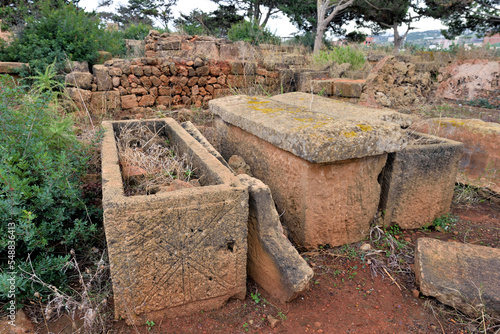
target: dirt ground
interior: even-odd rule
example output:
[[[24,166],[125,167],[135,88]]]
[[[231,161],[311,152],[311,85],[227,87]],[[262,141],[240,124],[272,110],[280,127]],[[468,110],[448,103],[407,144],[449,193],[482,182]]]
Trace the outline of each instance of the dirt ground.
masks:
[[[247,282],[248,292],[245,300],[231,300],[221,309],[198,313],[187,317],[169,319],[130,328],[122,321],[112,321],[109,333],[166,333],[171,334],[194,333],[407,333],[483,333],[480,322],[474,321],[431,298],[419,295],[411,271],[405,271],[403,265],[399,274],[397,270],[386,271],[373,269],[375,261],[360,250],[360,246],[367,241],[334,248],[326,248],[311,252],[303,252],[302,255],[314,270],[315,274],[308,290],[288,304],[280,304],[274,301],[252,281]],[[456,204],[452,207],[450,219],[440,228],[431,227],[404,231],[394,228],[389,232],[411,250],[419,237],[431,237],[450,242],[463,242],[500,248],[500,204],[494,201],[484,200],[472,205]],[[39,333],[73,333],[70,318],[63,317],[46,325],[41,321],[36,328]],[[488,318],[486,324],[489,333],[495,333],[500,327]],[[387,250],[383,243],[371,242],[374,249]],[[412,260],[410,255],[406,261],[411,269]],[[276,324],[271,325],[274,317]]]

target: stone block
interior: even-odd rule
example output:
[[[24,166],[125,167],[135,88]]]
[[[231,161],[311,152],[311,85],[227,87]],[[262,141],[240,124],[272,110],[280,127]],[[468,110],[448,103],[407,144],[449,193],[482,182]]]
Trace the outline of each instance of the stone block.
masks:
[[[384,226],[389,227],[397,223],[402,229],[412,229],[419,228],[427,224],[431,224],[434,219],[443,216],[449,212],[453,195],[459,161],[463,150],[463,144],[450,140],[428,135],[411,132],[408,146],[401,151],[389,154],[387,162],[381,175],[382,188],[380,209],[383,213]]]
[[[333,86],[333,95],[337,96],[348,97],[358,98],[361,96],[366,80],[339,79],[334,79]]]
[[[214,138],[225,138],[215,146],[226,160],[234,154],[240,155],[251,167],[253,174],[265,183],[271,190],[279,212],[284,212],[283,216],[284,222],[294,243],[299,246],[311,249],[327,244],[334,246],[360,241],[369,233],[370,221],[377,211],[380,195],[380,186],[376,180],[386,162],[386,154],[358,159],[333,163],[312,163],[272,144],[238,127],[226,123],[218,117],[214,121],[216,132]],[[211,100],[210,105],[218,100]]]
[[[231,68],[231,74],[238,75],[254,75],[256,70],[256,63],[254,62],[242,61],[229,61],[229,64]]]
[[[333,83],[335,79],[319,79],[317,80],[311,80],[311,86],[312,92],[313,94],[317,94],[321,96],[329,96],[333,95]]]
[[[296,73],[297,91],[311,93],[312,87],[312,80],[329,78],[329,72],[327,71],[320,71],[304,70],[300,70],[296,72]]]
[[[71,72],[71,73],[65,75],[65,82],[67,85],[74,86],[78,88],[86,90],[90,90],[92,87],[93,76],[91,73],[85,72]]]
[[[106,133],[103,139],[102,158],[103,199],[104,223],[108,247],[114,295],[115,318],[123,318],[129,323],[143,324],[147,321],[159,321],[164,317],[177,317],[220,307],[230,298],[244,298],[246,294],[246,269],[248,202],[248,191],[231,172],[209,153],[176,122],[172,118],[147,121],[136,121],[102,122]],[[150,195],[125,197],[114,135],[124,126],[134,126],[134,124],[146,125],[170,141],[177,149],[179,154],[186,154],[200,177],[201,187],[197,187]]]
[[[74,102],[76,106],[79,110],[84,110],[86,105],[88,107],[92,97],[92,92],[88,90],[78,89],[79,88],[68,87],[67,90],[69,96]]]
[[[121,96],[121,107],[124,109],[131,109],[137,107],[138,107],[138,105],[137,96],[134,94],[130,95],[125,95]]]
[[[100,114],[108,112],[115,112],[121,110],[121,97],[119,91],[109,91],[105,92],[93,92],[91,100],[90,109],[93,113],[98,113]]]
[[[112,80],[110,75],[109,74],[109,68],[103,65],[93,65],[93,73],[96,79],[97,85],[97,89],[100,91],[104,91],[111,90],[113,86],[112,85]]]
[[[459,170],[459,180],[464,183],[473,184],[479,187],[486,187],[500,194],[500,125],[496,123],[482,121],[475,119],[435,118],[416,123],[412,127],[412,129],[461,142],[464,144],[464,153],[460,161]]]
[[[453,307],[473,317],[480,317],[483,311],[493,316],[500,316],[500,249],[456,242],[446,242],[429,238],[419,238],[417,242],[415,254],[415,276],[422,294],[434,297],[443,303]]]
[[[297,295],[306,290],[313,275],[313,271],[285,236],[279,218],[270,190],[263,182],[244,174],[237,177],[249,189],[249,197],[248,248],[247,269],[248,275],[268,293],[273,297],[283,303],[294,299]]]

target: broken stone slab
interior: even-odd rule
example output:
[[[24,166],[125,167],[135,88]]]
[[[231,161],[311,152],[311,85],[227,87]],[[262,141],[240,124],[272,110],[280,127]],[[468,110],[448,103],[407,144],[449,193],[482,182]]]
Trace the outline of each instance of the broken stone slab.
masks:
[[[283,220],[295,245],[309,249],[313,249],[326,244],[336,246],[359,241],[367,236],[371,220],[377,211],[380,198],[380,186],[377,179],[386,161],[387,154],[328,163],[313,163],[280,148],[236,126],[231,125],[216,116],[214,123],[216,134],[213,139],[219,140],[215,145],[223,157],[227,159],[236,154],[241,156],[251,167],[252,173],[270,187],[279,212],[283,212]]]
[[[65,75],[65,83],[68,85],[74,86],[81,89],[86,90],[90,90],[92,87],[93,76],[91,73],[87,72],[71,72]]]
[[[312,108],[301,106],[300,97],[289,93],[284,95],[280,98],[288,98],[290,104],[286,104],[275,99],[267,99],[242,95],[231,96],[210,101],[210,111],[219,116],[226,122],[238,127],[283,150],[290,152],[299,157],[313,163],[324,163],[378,155],[401,150],[407,145],[407,136],[398,124],[381,120],[379,115],[366,113],[361,117],[362,109],[354,109],[359,113],[350,115],[343,107],[332,100],[324,98],[329,103],[325,106],[325,111],[317,112],[321,105],[317,104]]]
[[[311,90],[313,94],[318,94],[322,96],[329,96],[333,95],[333,84],[335,79],[319,79],[315,80],[311,80]]]
[[[417,242],[415,256],[415,275],[421,291],[424,295],[433,296],[443,303],[459,310],[474,317],[480,316],[482,311],[494,316],[500,316],[500,249],[455,242],[446,242],[429,238],[419,238]]]
[[[455,141],[411,131],[408,147],[398,152],[390,153],[380,179],[382,184],[381,201],[379,207],[383,215],[384,226],[389,227],[396,224],[405,229],[415,229],[431,223],[435,219],[444,215],[449,212],[453,196],[459,161],[463,151],[463,144]]]
[[[115,318],[123,318],[130,324],[143,324],[147,321],[158,321],[162,318],[180,316],[220,307],[230,298],[245,298],[246,292],[247,227],[248,219],[248,190],[237,178],[176,122],[170,118],[156,120],[103,122],[104,133],[102,153],[102,174],[104,223],[109,254],[115,305]],[[151,195],[125,196],[115,137],[123,127],[145,125],[166,138],[175,146],[180,154],[186,154],[198,174],[202,186]]]
[[[0,62],[0,74],[19,74],[20,71],[24,68],[29,68],[29,64],[27,63],[13,62]]]
[[[297,295],[306,290],[313,275],[313,271],[285,236],[279,218],[270,190],[262,181],[244,174],[237,177],[249,189],[249,197],[248,248],[247,269],[248,275],[268,293],[273,297],[283,303],[294,299]]]
[[[395,110],[389,109],[379,109],[367,107],[315,95],[299,92],[293,92],[284,94],[277,95],[270,98],[272,100],[312,110],[334,117],[339,118],[363,120],[367,122],[375,120],[380,120],[385,122],[396,123],[402,128],[407,128],[412,125],[416,118],[415,116],[400,113]],[[334,81],[341,79],[333,79]]]
[[[298,69],[295,74],[296,78],[297,86],[297,90],[301,92],[305,92],[310,93],[313,89],[312,84],[312,80],[322,79],[329,78],[330,74],[328,71],[316,71],[308,69]]]

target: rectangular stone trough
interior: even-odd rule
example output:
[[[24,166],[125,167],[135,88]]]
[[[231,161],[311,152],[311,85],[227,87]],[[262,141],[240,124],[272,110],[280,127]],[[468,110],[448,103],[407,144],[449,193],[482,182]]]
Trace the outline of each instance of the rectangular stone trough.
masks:
[[[448,213],[450,209],[460,159],[463,152],[463,144],[455,141],[412,131],[409,135],[409,143],[406,148],[398,152],[389,154],[387,163],[381,176],[382,190],[380,206],[383,216],[384,226],[389,227],[396,224],[405,229],[419,228],[430,223],[435,219]]]
[[[127,323],[144,324],[146,320],[155,321],[165,317],[173,317],[220,307],[231,297],[244,298],[246,293],[247,225],[248,217],[248,191],[235,176],[172,119],[167,118],[153,121],[133,121],[133,124],[145,124],[167,138],[177,149],[180,154],[186,153],[200,178],[201,187],[185,189],[151,195],[125,196],[117,151],[115,136],[124,125],[130,126],[129,121],[103,122],[105,132],[102,153],[103,200],[104,223],[108,247],[114,295],[115,317],[126,319]]]
[[[241,155],[251,167],[253,174],[269,186],[294,244],[310,249],[326,244],[333,246],[359,241],[368,234],[370,222],[378,210],[381,188],[378,182],[378,177],[386,162],[387,153],[401,151],[407,144],[407,134],[397,122],[387,121],[389,112],[365,111],[363,117],[352,116],[334,103],[330,103],[327,111],[322,112],[315,109],[307,99],[311,94],[291,93],[278,96],[282,101],[238,95],[210,101],[210,111],[219,116],[215,121],[217,144],[221,153],[226,159],[235,154]]]

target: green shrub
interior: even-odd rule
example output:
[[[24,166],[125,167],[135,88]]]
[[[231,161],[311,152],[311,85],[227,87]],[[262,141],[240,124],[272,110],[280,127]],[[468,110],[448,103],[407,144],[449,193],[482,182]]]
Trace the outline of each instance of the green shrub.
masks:
[[[149,33],[149,31],[154,29],[153,27],[146,25],[142,23],[140,23],[136,25],[132,24],[127,27],[122,32],[122,37],[125,39],[143,40]]]
[[[10,272],[16,271],[16,299],[18,303],[30,298],[37,291],[46,296],[47,289],[31,282],[23,272],[34,272],[44,282],[64,289],[69,282],[65,269],[72,247],[80,255],[93,245],[95,235],[98,230],[99,212],[95,207],[85,205],[80,181],[86,170],[87,150],[76,138],[70,118],[60,116],[53,107],[54,98],[51,91],[44,91],[24,93],[22,89],[10,84],[8,77],[0,77],[0,300],[7,300]],[[11,235],[15,242],[15,258],[9,258],[8,248],[12,248]],[[15,264],[11,267],[8,260],[14,260]]]
[[[228,38],[233,41],[238,41],[240,40],[257,45],[260,44],[279,44],[281,40],[268,29],[260,27],[258,24],[255,24],[248,21],[243,21],[243,22],[232,25],[228,32]]]
[[[98,58],[99,40],[104,36],[99,19],[93,14],[87,13],[77,7],[71,2],[67,4],[60,1],[58,8],[53,8],[45,2],[41,6],[41,14],[39,18],[28,17],[26,25],[18,38],[12,42],[10,46],[0,49],[0,58],[4,61],[16,61],[29,63],[32,68],[41,71],[55,60],[60,64],[67,57],[71,60],[94,62]]]
[[[362,69],[366,61],[363,51],[357,49],[349,46],[339,46],[341,47],[336,47],[331,50],[326,51],[322,51],[317,55],[314,56],[314,60],[318,63],[322,64],[326,64],[331,62],[335,62],[338,64],[348,63],[352,64],[353,70],[357,70]]]

